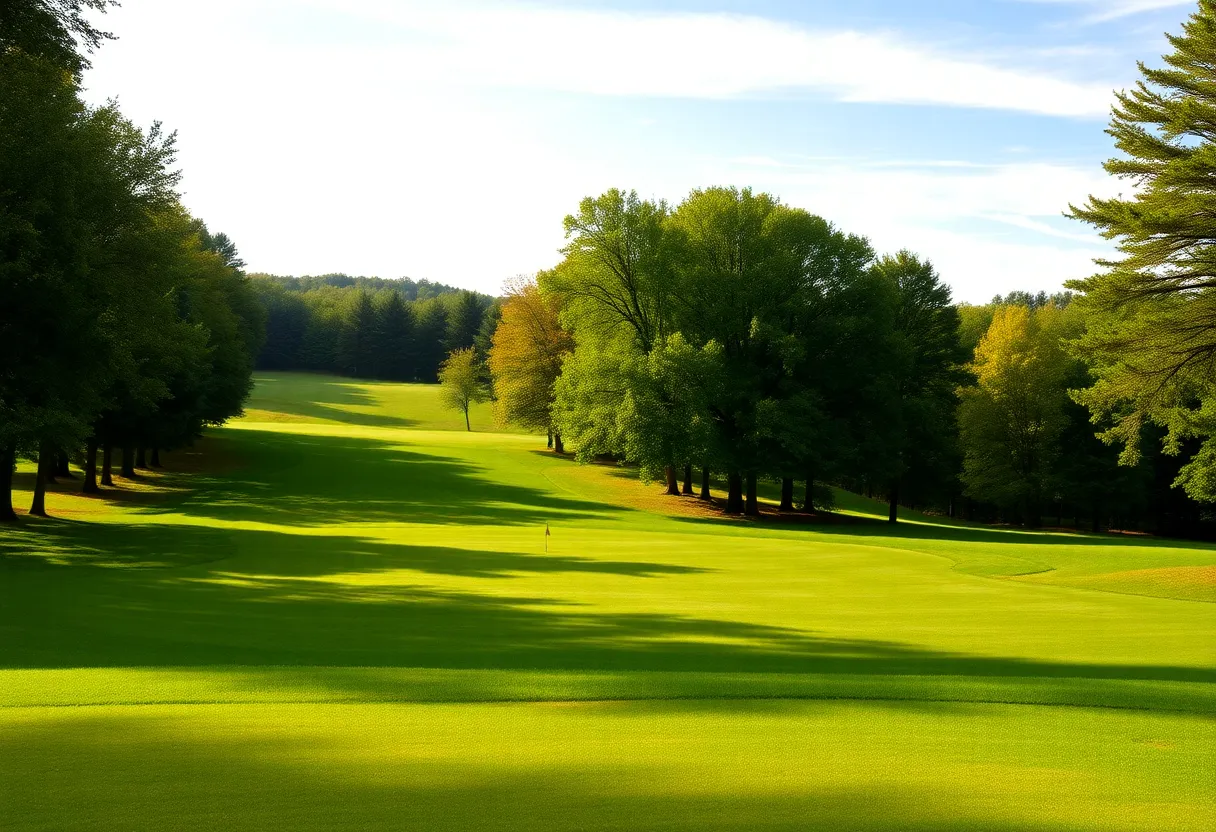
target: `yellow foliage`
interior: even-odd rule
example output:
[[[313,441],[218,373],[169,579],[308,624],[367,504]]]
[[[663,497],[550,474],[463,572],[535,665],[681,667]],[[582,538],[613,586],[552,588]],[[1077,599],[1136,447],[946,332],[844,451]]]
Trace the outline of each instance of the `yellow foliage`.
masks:
[[[542,294],[535,281],[530,280],[511,287],[502,309],[502,318],[494,335],[488,358],[497,398],[496,409],[499,420],[539,430],[549,430],[554,384],[560,372],[564,355],[573,349],[573,339],[560,325],[556,300]]]

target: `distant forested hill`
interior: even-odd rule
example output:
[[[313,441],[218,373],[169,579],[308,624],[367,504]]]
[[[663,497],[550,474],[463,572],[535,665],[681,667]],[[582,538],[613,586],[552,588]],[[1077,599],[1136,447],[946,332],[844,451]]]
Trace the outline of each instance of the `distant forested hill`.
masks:
[[[500,316],[498,299],[486,295],[424,280],[355,277],[342,274],[300,277],[253,274],[250,281],[267,312],[267,338],[256,367],[268,370],[302,370],[395,381],[435,381],[439,364],[451,350],[475,346],[484,354]]]
[[[333,287],[341,289],[353,287],[360,288],[372,293],[385,289],[395,290],[406,300],[424,300],[446,294],[461,292],[460,288],[423,279],[416,281],[408,277],[398,278],[390,278],[355,276],[339,273],[311,276],[284,276],[259,273],[249,275],[256,280],[263,280],[277,284],[290,291],[304,292],[323,287]]]

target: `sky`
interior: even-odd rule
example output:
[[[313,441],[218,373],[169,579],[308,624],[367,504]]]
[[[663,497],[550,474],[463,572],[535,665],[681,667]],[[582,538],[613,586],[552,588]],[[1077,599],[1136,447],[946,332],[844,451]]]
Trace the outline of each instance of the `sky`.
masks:
[[[583,199],[614,186],[677,205],[694,187],[751,185],[869,239],[880,254],[907,248],[932,261],[959,301],[982,302],[1013,289],[1057,291],[1067,279],[1087,276],[1111,245],[1064,214],[1069,204],[1133,189],[1103,173],[1101,163],[1116,153],[1106,129],[1114,92],[1135,84],[1137,59],[1157,65],[1195,0],[711,0],[528,2],[359,0],[126,0],[100,22],[119,39],[102,46],[85,78],[86,96],[97,104],[114,97],[132,120],[177,131],[185,206],[235,241],[250,271],[300,275],[333,273],[426,279],[497,294],[505,279],[551,267],[561,259],[562,220]]]

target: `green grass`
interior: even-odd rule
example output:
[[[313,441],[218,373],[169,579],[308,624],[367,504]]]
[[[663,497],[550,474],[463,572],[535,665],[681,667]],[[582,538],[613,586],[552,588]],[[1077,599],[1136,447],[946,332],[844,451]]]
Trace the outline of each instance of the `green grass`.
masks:
[[[543,436],[464,431],[462,416],[440,410],[432,387],[358,383],[285,373],[260,378],[247,416],[188,451],[166,455],[167,470],[92,500],[58,489],[47,498],[54,520],[27,519],[0,534],[0,824],[10,829],[615,829],[1202,830],[1216,821],[1216,549],[1147,538],[1022,532],[919,520],[893,528],[865,516],[882,508],[843,494],[844,520],[815,523],[721,520],[688,498],[670,499],[607,466],[580,467],[544,452]],[[473,427],[491,428],[487,409]]]

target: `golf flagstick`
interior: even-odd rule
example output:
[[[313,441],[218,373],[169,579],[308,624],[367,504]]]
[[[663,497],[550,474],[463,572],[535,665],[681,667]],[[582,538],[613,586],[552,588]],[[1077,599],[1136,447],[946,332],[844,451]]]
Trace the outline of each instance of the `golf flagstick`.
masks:
[[[547,554],[548,550],[549,538],[551,535],[550,529],[548,524],[546,521],[545,530],[545,551]]]

